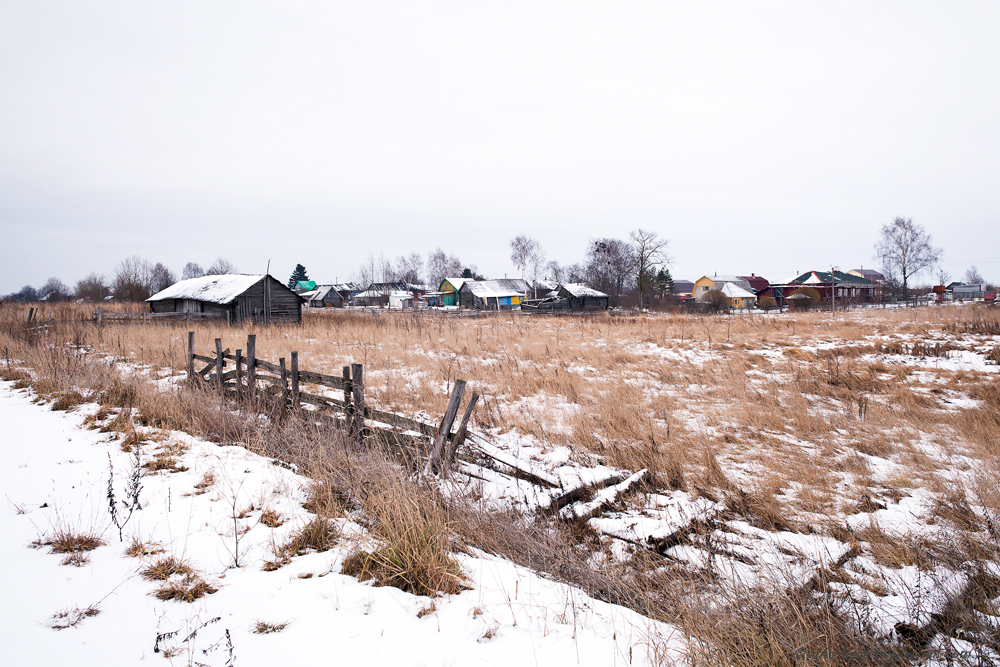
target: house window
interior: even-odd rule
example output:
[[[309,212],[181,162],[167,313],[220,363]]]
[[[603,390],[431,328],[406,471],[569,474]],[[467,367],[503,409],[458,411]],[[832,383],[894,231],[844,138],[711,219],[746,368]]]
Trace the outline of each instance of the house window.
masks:
[[[706,292],[709,290],[709,286],[703,286],[703,291],[707,291]]]

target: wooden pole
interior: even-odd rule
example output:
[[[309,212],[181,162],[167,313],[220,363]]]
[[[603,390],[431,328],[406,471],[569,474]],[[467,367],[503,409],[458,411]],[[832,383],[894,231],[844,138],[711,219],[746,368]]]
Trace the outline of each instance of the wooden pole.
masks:
[[[351,364],[351,380],[353,399],[353,405],[354,411],[353,416],[352,433],[356,442],[361,445],[363,435],[365,411],[363,364]]]
[[[256,391],[256,373],[255,334],[249,334],[247,342],[247,368],[248,396],[250,400],[254,400]]]
[[[237,401],[240,401],[243,395],[243,368],[242,351],[241,349],[237,349],[235,354],[236,358],[235,362],[236,366],[236,395]]]
[[[29,312],[27,318],[27,322],[30,323],[33,317],[35,309],[34,307],[29,307]]]
[[[289,397],[288,386],[288,374],[285,362],[285,357],[279,358],[280,378],[282,386],[282,407],[287,406]]]
[[[461,400],[466,384],[465,380],[456,380],[446,411],[434,440],[429,463],[429,468],[432,473],[437,473],[441,468],[441,462],[452,426],[457,415]]]
[[[223,386],[222,380],[224,363],[222,348],[222,338],[215,338],[215,344],[217,356],[216,361],[216,371],[217,375],[216,379],[220,392]]]
[[[96,312],[96,322],[98,327],[100,327],[102,323],[102,311],[101,307],[97,307]]]
[[[474,409],[480,397],[478,393],[473,392],[457,431],[446,456],[443,462],[442,470],[446,475],[448,470],[454,462],[459,449],[466,439],[468,424]]]
[[[299,401],[299,378],[298,355],[298,351],[291,351],[291,381],[292,407],[297,410],[300,406]]]
[[[344,392],[345,415],[346,422],[349,426],[352,422],[353,413],[352,392],[352,384],[351,379],[350,366],[344,366],[342,369],[342,378],[344,383],[343,394]]]
[[[194,355],[195,335],[193,331],[188,331],[188,350],[187,369],[188,381],[193,384],[195,379],[194,372]]]

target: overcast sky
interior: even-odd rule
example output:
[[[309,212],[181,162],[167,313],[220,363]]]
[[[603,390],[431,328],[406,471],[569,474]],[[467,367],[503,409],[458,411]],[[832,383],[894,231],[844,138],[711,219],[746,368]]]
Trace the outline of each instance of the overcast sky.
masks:
[[[220,254],[246,272],[270,271],[284,281],[298,262],[319,282],[350,279],[365,257],[445,249],[494,278],[518,273],[509,260],[509,240],[519,234],[533,235],[560,264],[580,261],[591,239],[647,228],[669,239],[675,278],[753,272],[779,282],[807,269],[873,267],[872,248],[881,225],[903,215],[924,226],[944,250],[945,268],[958,278],[974,263],[989,280],[1000,280],[1000,10],[998,2],[525,2],[134,2],[5,2],[0,3],[0,295],[57,276],[70,285],[92,270],[110,274],[118,261],[134,253],[179,271],[190,260],[207,267]]]

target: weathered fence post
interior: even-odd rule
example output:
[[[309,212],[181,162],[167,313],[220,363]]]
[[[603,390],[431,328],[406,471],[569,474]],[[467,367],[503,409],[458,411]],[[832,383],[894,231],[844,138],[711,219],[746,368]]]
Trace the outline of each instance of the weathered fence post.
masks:
[[[292,407],[297,410],[299,407],[299,379],[298,356],[298,351],[291,351],[291,381]]]
[[[442,470],[445,475],[454,462],[458,451],[464,442],[467,436],[468,424],[474,409],[480,397],[478,393],[473,392],[457,431],[449,448],[446,456],[443,462]]]
[[[351,364],[351,380],[354,408],[352,428],[352,435],[357,443],[361,444],[363,437],[365,410],[364,387],[363,364]]]
[[[194,384],[194,337],[195,335],[193,331],[188,331],[188,348],[187,369],[188,379],[189,383]]]
[[[282,408],[286,407],[288,403],[288,375],[285,362],[285,358],[281,357],[279,360],[280,374],[282,397]]]
[[[238,402],[242,399],[243,393],[243,389],[242,385],[243,381],[242,356],[242,349],[237,349],[235,354],[236,376],[236,398]]]
[[[441,468],[441,462],[448,440],[448,436],[457,414],[466,384],[465,380],[456,380],[446,411],[434,440],[429,461],[429,468],[432,473],[437,473]]]
[[[36,308],[33,307],[29,308],[29,312],[27,318],[27,323],[31,323],[34,313],[35,309]]]
[[[255,399],[256,387],[256,368],[255,339],[255,334],[249,334],[247,341],[247,372],[248,396],[251,401]]]
[[[222,348],[222,338],[215,338],[216,354],[217,354],[216,361],[216,370],[217,376],[216,378],[219,390],[222,391],[223,385],[223,372],[224,362]]]
[[[101,327],[102,323],[102,311],[101,307],[97,307],[96,312],[96,322],[98,327]]]

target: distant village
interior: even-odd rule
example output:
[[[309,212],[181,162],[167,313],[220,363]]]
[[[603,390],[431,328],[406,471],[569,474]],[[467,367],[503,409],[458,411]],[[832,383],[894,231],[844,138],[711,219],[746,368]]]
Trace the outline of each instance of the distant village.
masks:
[[[38,290],[28,285],[4,301],[37,302],[75,301],[81,303],[131,302],[144,304],[143,312],[162,317],[219,317],[234,321],[300,320],[303,309],[382,309],[392,311],[462,311],[589,312],[626,308],[668,308],[707,312],[798,310],[822,307],[832,309],[881,304],[913,304],[963,300],[995,301],[995,287],[985,283],[975,266],[967,270],[964,281],[952,281],[940,266],[941,250],[931,245],[929,235],[910,220],[899,218],[884,227],[876,253],[888,269],[888,274],[868,268],[843,271],[835,267],[807,270],[783,281],[772,281],[762,275],[705,274],[695,280],[675,279],[669,271],[668,241],[648,230],[634,230],[627,240],[608,238],[592,240],[584,261],[566,267],[548,260],[538,241],[522,235],[510,240],[511,261],[522,277],[489,279],[439,248],[424,258],[417,252],[391,260],[370,255],[350,282],[323,282],[311,279],[304,265],[298,263],[286,282],[267,274],[242,274],[233,263],[220,257],[206,271],[192,261],[185,265],[179,281],[168,267],[133,255],[119,263],[110,279],[93,272],[70,289],[55,277]],[[910,283],[917,274],[937,267],[937,285],[915,287]]]

